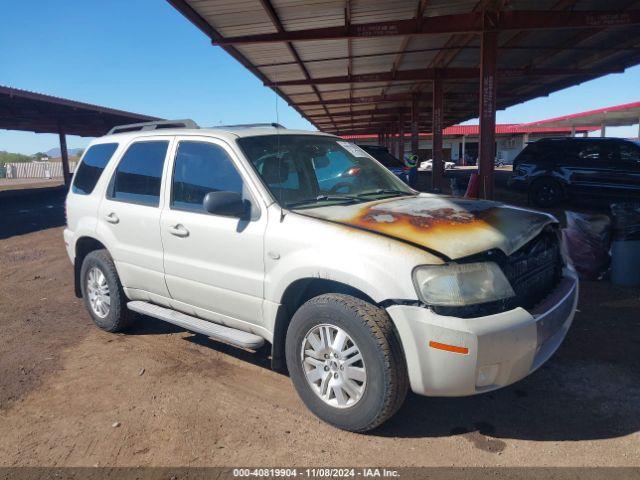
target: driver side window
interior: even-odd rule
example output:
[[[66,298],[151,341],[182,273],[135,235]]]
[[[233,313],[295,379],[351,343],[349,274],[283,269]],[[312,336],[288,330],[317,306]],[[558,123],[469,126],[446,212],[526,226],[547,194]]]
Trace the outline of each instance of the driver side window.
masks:
[[[174,210],[184,210],[204,213],[203,201],[206,194],[210,192],[221,191],[243,194],[243,181],[226,151],[221,147],[211,143],[192,141],[179,141],[173,171],[171,201],[170,208]]]

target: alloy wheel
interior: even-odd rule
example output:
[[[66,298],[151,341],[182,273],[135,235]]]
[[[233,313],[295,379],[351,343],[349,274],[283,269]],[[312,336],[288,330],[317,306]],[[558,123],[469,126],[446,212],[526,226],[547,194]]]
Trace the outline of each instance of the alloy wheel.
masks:
[[[109,288],[106,277],[102,271],[97,267],[92,267],[87,274],[87,293],[90,305],[92,310],[95,315],[101,318],[105,318],[109,314],[111,300]]]
[[[304,373],[307,381],[314,393],[325,403],[335,408],[348,408],[356,404],[363,396],[366,386],[366,369],[360,349],[346,331],[339,327],[329,324],[321,324],[314,327],[304,336],[301,347],[301,360]]]

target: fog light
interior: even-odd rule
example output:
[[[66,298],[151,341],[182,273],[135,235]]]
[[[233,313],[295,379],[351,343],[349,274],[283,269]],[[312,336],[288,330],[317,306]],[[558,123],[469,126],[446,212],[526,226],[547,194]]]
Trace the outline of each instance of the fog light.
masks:
[[[499,364],[494,364],[481,367],[478,372],[476,383],[476,387],[483,387],[488,386],[494,384],[499,371]]]

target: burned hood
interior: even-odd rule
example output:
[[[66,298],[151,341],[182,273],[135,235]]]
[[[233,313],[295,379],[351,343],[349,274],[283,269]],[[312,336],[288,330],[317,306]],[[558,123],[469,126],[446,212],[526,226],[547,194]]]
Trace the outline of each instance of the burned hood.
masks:
[[[427,194],[422,194],[418,196],[395,198],[361,204],[332,206],[301,210],[302,214],[360,229],[378,233],[420,246],[443,255],[451,259],[457,259],[492,249],[499,249],[508,255],[515,251],[539,234],[545,226],[557,222],[551,215],[505,205],[490,201],[466,199]]]

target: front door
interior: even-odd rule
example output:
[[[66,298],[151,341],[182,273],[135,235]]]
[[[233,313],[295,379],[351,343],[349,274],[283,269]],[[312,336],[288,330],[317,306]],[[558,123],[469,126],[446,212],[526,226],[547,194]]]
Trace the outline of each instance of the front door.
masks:
[[[613,153],[608,142],[600,141],[587,141],[577,140],[569,143],[561,166],[562,174],[568,177],[570,193],[590,197],[610,194],[612,190],[612,157]]]
[[[161,233],[164,250],[164,264],[167,286],[174,301],[174,308],[239,328],[250,329],[250,325],[261,325],[264,275],[263,240],[266,223],[266,212],[257,210],[251,220],[208,214],[203,207],[203,199],[207,193],[215,191],[229,191],[243,194],[245,199],[257,197],[243,178],[235,164],[235,155],[224,142],[204,137],[184,137],[177,141],[171,174],[167,180],[166,202],[161,217]]]

